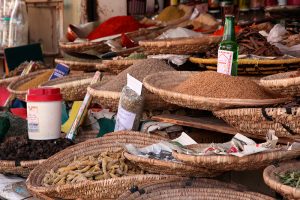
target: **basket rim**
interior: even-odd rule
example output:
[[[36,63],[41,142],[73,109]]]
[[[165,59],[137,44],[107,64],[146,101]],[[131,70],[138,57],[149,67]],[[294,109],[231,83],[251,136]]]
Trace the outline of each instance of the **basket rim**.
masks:
[[[238,59],[238,64],[243,65],[265,65],[284,64],[289,64],[300,63],[300,58],[290,58],[286,59],[275,59],[277,60],[267,59],[262,60],[256,59]],[[199,64],[217,64],[217,58],[204,58],[190,57],[189,60],[194,63]]]
[[[276,77],[292,75],[298,72],[299,71],[292,71],[288,72],[280,73],[264,77],[260,79],[260,85],[264,86],[265,87],[286,87],[294,85],[299,85],[300,83],[300,76],[296,77],[292,77],[274,78]],[[273,78],[275,79],[272,79]]]
[[[69,65],[79,65],[90,66],[94,66],[99,65],[99,61],[101,64],[101,60],[87,60],[89,59],[82,60],[84,59],[80,60],[74,60],[66,58],[55,58],[55,63],[61,63]]]
[[[39,87],[55,87],[66,88],[71,86],[72,87],[75,85],[81,85],[90,83],[93,77],[94,73],[83,73],[85,74],[80,74],[70,75],[55,79],[51,80],[50,80],[39,85]],[[75,79],[78,78],[77,80],[72,80]]]
[[[163,98],[164,97],[171,97],[174,99],[181,100],[179,101],[185,102],[192,98],[193,101],[199,103],[199,104],[207,102],[216,104],[221,103],[227,104],[229,106],[252,106],[267,105],[285,102],[286,101],[290,99],[292,99],[288,97],[284,98],[270,99],[246,99],[214,98],[210,97],[198,96],[191,95],[178,93],[179,92],[170,91],[166,89],[157,87],[158,86],[151,84],[151,79],[154,77],[160,76],[161,79],[164,79],[164,77],[171,76],[176,77],[181,76],[185,76],[190,75],[194,73],[198,73],[200,72],[196,72],[180,71],[181,72],[175,71],[177,72],[160,72],[156,74],[148,75],[145,79],[144,77],[143,83],[146,88],[153,93],[158,95]]]

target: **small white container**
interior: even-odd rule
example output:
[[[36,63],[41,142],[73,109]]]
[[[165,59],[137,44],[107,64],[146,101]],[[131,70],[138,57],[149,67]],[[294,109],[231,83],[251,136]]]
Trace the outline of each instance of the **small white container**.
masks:
[[[36,89],[30,89],[27,94],[26,98],[27,104],[27,113],[28,129],[28,133],[29,139],[36,140],[49,140],[56,139],[60,138],[61,134],[61,124],[62,102],[62,96],[59,88],[40,88]]]

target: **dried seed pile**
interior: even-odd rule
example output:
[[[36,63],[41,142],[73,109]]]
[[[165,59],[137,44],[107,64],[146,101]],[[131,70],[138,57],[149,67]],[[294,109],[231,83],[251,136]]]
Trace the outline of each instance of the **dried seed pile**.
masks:
[[[45,141],[34,140],[30,140],[24,137],[20,136],[21,137],[12,137],[0,145],[0,160],[15,160],[19,161],[28,160],[35,160],[46,159],[58,152],[72,145],[72,144],[73,143],[66,139],[49,140]]]
[[[174,69],[163,61],[156,59],[144,59],[137,62],[130,67],[123,71],[119,74],[113,79],[102,86],[98,89],[110,91],[121,92],[122,88],[127,84],[127,74],[129,74],[135,78],[142,82],[144,78],[148,75],[160,72],[167,71],[175,71]]]
[[[238,77],[230,76],[215,72],[211,71],[205,71],[207,72],[196,73],[189,78],[185,81],[181,83],[172,90],[180,93],[198,96],[208,97],[215,98],[224,98],[247,99],[268,99],[273,98],[272,94],[267,92],[255,82],[247,78],[243,77]]]
[[[73,161],[68,165],[64,167],[59,168],[56,172],[52,170],[46,174],[43,180],[43,186],[56,185],[62,185],[70,183],[76,183],[89,180],[101,180],[139,174],[145,173],[139,168],[135,166],[126,160],[121,151],[118,152],[104,152],[99,155],[91,156],[84,156],[77,158],[75,157]]]
[[[300,171],[287,171],[286,173],[282,174],[276,174],[279,178],[280,182],[285,185],[287,185],[293,187],[300,188]]]
[[[19,91],[24,91],[29,89],[38,87],[38,86],[44,82],[48,81],[53,72],[52,69],[51,71],[47,71],[43,73],[38,75],[32,79],[21,85],[16,89]]]

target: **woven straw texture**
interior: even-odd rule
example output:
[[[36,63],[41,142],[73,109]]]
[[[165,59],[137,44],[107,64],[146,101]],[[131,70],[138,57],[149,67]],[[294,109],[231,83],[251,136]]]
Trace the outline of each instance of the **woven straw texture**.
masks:
[[[101,61],[100,59],[98,60],[79,59],[67,58],[56,58],[55,61],[56,64],[63,64],[67,65],[70,69],[70,70],[77,71],[81,71],[92,72],[97,70],[97,67],[96,67]]]
[[[275,174],[284,174],[288,171],[299,171],[300,169],[300,162],[294,161],[295,162],[281,163],[280,163],[278,167],[273,165],[269,166],[264,170],[263,175],[264,180],[267,185],[274,190],[279,193],[283,196],[288,199],[300,199],[300,190],[298,187],[297,189],[293,187],[286,185],[282,184],[279,180],[278,176]]]
[[[107,91],[99,89],[103,83],[97,83],[88,87],[88,91],[93,97],[93,101],[104,107],[109,108],[113,111],[117,111],[118,109],[119,101],[121,94],[121,92],[109,91]],[[174,106],[163,101],[159,96],[149,92],[150,91],[146,91],[145,98],[145,105],[144,109],[147,110],[155,110],[173,108]]]
[[[135,132],[117,132],[101,138],[87,141],[79,144],[60,152],[53,156],[43,163],[35,168],[30,174],[26,182],[28,189],[34,193],[40,193],[52,197],[67,199],[73,199],[77,198],[84,199],[115,199],[127,189],[128,189],[133,185],[144,183],[148,183],[153,181],[167,178],[170,176],[156,175],[137,175],[110,179],[98,181],[89,181],[73,184],[68,184],[60,186],[54,186],[46,187],[42,186],[42,180],[47,172],[51,170],[51,169],[56,170],[60,167],[65,166],[76,156],[92,155],[107,151],[116,151],[122,149],[122,144],[129,143],[133,144],[139,147],[150,145],[159,141],[164,140],[164,138],[157,136],[152,136],[147,134]]]
[[[151,92],[159,96],[164,100],[170,103],[177,105],[194,109],[213,110],[217,110],[225,108],[239,107],[243,107],[252,106],[252,107],[259,106],[270,105],[284,102],[288,100],[287,98],[269,99],[256,100],[254,99],[234,99],[216,98],[212,98],[183,94],[171,91],[171,88],[173,88],[182,82],[188,79],[194,72],[162,72],[157,74],[147,76],[143,82],[145,87]],[[176,77],[176,79],[173,78]]]
[[[80,53],[91,50],[95,51],[99,53],[104,53],[109,51],[110,49],[110,47],[104,42],[90,42],[88,41],[79,43],[73,42],[64,42],[60,41],[59,44],[60,49],[64,51],[65,52],[70,53],[74,52],[76,53]]]
[[[287,151],[285,147],[283,147],[279,150],[271,151],[267,152],[263,152],[242,157],[238,157],[229,155],[217,155],[201,156],[191,155],[180,153],[173,151],[173,156],[177,159],[189,164],[201,167],[205,167],[211,169],[223,171],[229,171],[233,170],[234,171],[253,170],[262,168],[267,166],[275,162],[293,159],[300,155],[300,149]],[[190,145],[189,148],[194,149],[202,148],[207,148],[212,144],[198,144],[196,145]]]
[[[42,160],[20,161],[22,162],[10,161],[0,160],[0,173],[7,174],[11,174],[18,175],[23,177],[27,177],[32,170],[38,165],[45,161],[45,159],[40,159]],[[99,131],[88,131],[82,130],[77,136],[75,140],[75,143],[79,143],[92,139],[96,138],[97,135]],[[65,137],[64,133],[63,135],[62,133],[62,137]],[[11,139],[12,139],[12,137],[8,138]]]
[[[125,59],[121,60],[103,60],[102,63],[101,63],[96,66],[98,70],[102,71],[106,71],[113,72],[111,73],[117,74],[128,68],[130,66],[134,64],[137,60],[130,60]]]
[[[14,77],[7,78],[3,79],[0,79],[0,87],[8,87],[9,84],[19,78],[21,76],[16,76]]]
[[[205,192],[210,190],[215,191],[219,194],[220,191],[224,191],[228,194],[232,194],[236,193],[237,197],[232,199],[269,199],[273,199],[273,198],[257,193],[247,191],[245,187],[240,185],[234,184],[225,183],[220,181],[209,179],[202,179],[180,178],[171,180],[171,179],[157,181],[149,184],[144,184],[132,189],[126,192],[119,197],[118,200],[123,200],[146,199],[158,199],[159,197],[158,193],[164,195],[159,198],[162,199],[199,199],[203,199],[202,195],[208,199],[216,199],[216,195],[210,194],[205,194]],[[199,190],[200,193],[193,195],[189,196],[189,191],[193,191],[193,189]],[[178,190],[184,193],[185,189],[186,194],[182,196],[175,196],[176,192]],[[231,195],[222,197],[221,194],[219,199],[230,199]],[[244,197],[241,193],[247,194]],[[172,194],[173,191],[175,194]]]
[[[39,75],[48,71],[54,70],[52,69],[46,69],[48,70],[43,70],[37,71],[21,77],[15,80],[10,83],[7,89],[12,94],[16,96],[14,97],[21,99],[21,100],[25,100],[27,92],[28,91],[18,91],[17,88],[22,85],[28,81],[32,80],[35,77]]]
[[[299,75],[298,74],[299,72],[298,71],[294,71],[292,72],[280,73],[278,74],[265,77],[260,80],[260,85],[274,92],[287,96],[300,96],[300,76],[291,78],[291,76]]]
[[[159,40],[153,40],[141,41],[140,40],[139,45],[143,47],[146,54],[180,54],[180,55],[184,54],[184,55],[196,53],[201,53],[207,51],[213,43],[214,44],[218,43],[221,41],[221,37],[207,36],[202,36],[204,37],[184,38],[169,39]]]
[[[213,177],[219,175],[220,173],[214,170],[209,169],[201,167],[197,167],[183,163],[178,163],[174,162],[155,159],[144,158],[144,157],[133,155],[126,152],[124,152],[124,156],[129,160],[136,164],[137,165],[142,169],[150,173],[157,174],[177,175],[184,176],[205,177]]]
[[[48,81],[40,85],[40,87],[49,87],[60,88],[64,100],[69,101],[78,101],[83,100],[87,92],[87,88],[90,84],[93,78],[94,74],[95,73],[86,73],[88,74],[72,75]],[[105,75],[100,82],[105,83],[111,79],[111,76],[107,75]]]
[[[214,113],[217,117],[221,118],[225,121],[231,126],[235,128],[239,132],[255,135],[264,136],[271,130],[275,130],[276,136],[281,137],[285,137],[295,139],[300,138],[300,107],[288,108],[290,109],[282,108],[250,108],[232,109],[216,111]]]

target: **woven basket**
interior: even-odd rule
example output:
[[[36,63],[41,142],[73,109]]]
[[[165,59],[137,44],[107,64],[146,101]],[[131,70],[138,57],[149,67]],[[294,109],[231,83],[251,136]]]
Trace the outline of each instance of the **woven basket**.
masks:
[[[300,199],[300,190],[298,187],[297,189],[293,187],[286,185],[282,184],[279,180],[279,177],[275,174],[284,174],[288,171],[294,171],[292,170],[299,171],[300,169],[300,162],[294,161],[295,162],[281,163],[280,163],[278,167],[273,165],[269,166],[264,170],[263,175],[264,180],[267,185],[274,190],[279,193],[283,196],[288,199]]]
[[[150,193],[146,193],[138,195],[132,195],[127,199],[130,200],[140,199],[155,200],[183,200],[187,199],[198,200],[218,200],[222,199],[233,200],[248,200],[252,199],[259,200],[275,200],[274,198],[257,193],[251,192],[245,192],[243,191],[241,192],[230,189],[224,188],[175,188],[175,189],[170,187],[169,189],[158,189]]]
[[[67,65],[70,69],[70,70],[77,71],[83,71],[90,72],[97,71],[97,67],[96,66],[101,62],[100,58],[99,60],[92,60],[82,59],[64,58],[58,58],[54,60],[57,65],[58,63]]]
[[[157,40],[153,40],[141,41],[140,40],[139,45],[143,47],[146,54],[178,54],[182,55],[182,54],[186,55],[190,54],[206,52],[210,47],[213,44],[219,43],[221,41],[221,37],[207,36],[202,36],[204,37],[183,38],[169,39]]]
[[[269,99],[256,100],[254,99],[234,99],[216,98],[212,98],[183,94],[171,91],[169,90],[182,82],[186,80],[195,72],[162,72],[157,74],[147,76],[143,82],[145,87],[151,92],[159,96],[164,100],[170,103],[177,105],[194,109],[213,110],[217,110],[225,108],[235,107],[258,106],[270,105],[284,102],[288,100],[287,98]]]
[[[37,76],[44,73],[48,71],[53,71],[53,69],[45,69],[47,70],[42,70],[35,72],[29,74],[21,77],[20,78],[15,80],[10,83],[7,89],[12,94],[16,96],[14,97],[21,99],[21,100],[25,100],[27,92],[28,91],[21,91],[17,90],[18,87],[31,80]]]
[[[108,91],[97,89],[104,83],[97,83],[88,87],[88,91],[93,97],[93,101],[104,107],[110,108],[113,112],[118,110],[119,100],[122,92]],[[157,110],[162,109],[166,110],[169,108],[171,109],[176,107],[172,105],[167,103],[161,99],[158,95],[153,94],[147,91],[145,95],[145,105],[144,109],[147,110]]]
[[[124,151],[124,156],[129,160],[136,164],[137,165],[142,169],[150,173],[157,174],[177,175],[182,176],[206,177],[213,177],[221,174],[217,172],[217,171],[206,168],[192,166],[184,163],[178,163],[174,162],[155,159],[144,158],[144,157],[133,155],[129,153],[125,152]]]
[[[68,184],[60,186],[54,186],[46,187],[42,186],[42,180],[47,172],[52,169],[56,171],[59,167],[66,166],[76,156],[91,155],[100,153],[106,151],[116,151],[122,149],[122,144],[129,143],[133,144],[138,147],[150,145],[164,139],[164,138],[136,132],[118,132],[108,136],[84,142],[60,152],[38,166],[31,172],[26,182],[28,189],[34,193],[40,193],[47,196],[66,199],[73,199],[77,198],[84,199],[115,199],[127,189],[128,189],[133,185],[144,183],[148,183],[157,180],[165,179],[170,176],[156,175],[137,175],[110,179],[98,181],[89,181],[73,184]]]
[[[214,113],[217,117],[221,118],[238,131],[244,133],[255,135],[259,135],[264,137],[270,130],[275,130],[276,136],[281,137],[285,137],[295,139],[300,138],[300,107],[288,108],[290,109],[282,108],[250,108],[232,109],[216,111]]]
[[[87,92],[87,88],[90,84],[93,78],[94,74],[95,73],[86,73],[88,74],[76,75],[71,75],[64,77],[48,81],[40,85],[40,87],[49,87],[60,88],[63,99],[67,101],[78,101],[83,100]],[[108,76],[104,76],[102,80],[99,82],[104,83],[105,83],[111,79],[111,76],[107,75]]]
[[[126,69],[130,66],[134,64],[137,60],[121,59],[123,60],[103,60],[102,63],[101,63],[96,66],[98,70],[102,71],[108,71],[117,74]]]
[[[240,194],[237,196],[241,197],[240,191],[247,194],[245,197],[250,197],[255,195],[256,199],[271,199],[273,198],[260,194],[247,191],[245,187],[241,185],[236,184],[226,183],[220,181],[209,179],[203,179],[181,178],[176,178],[178,179],[168,180],[170,179],[157,181],[149,184],[144,184],[132,189],[126,192],[119,197],[118,200],[125,200],[144,199],[148,199],[157,198],[150,194],[158,192],[164,193],[168,190],[179,189],[187,189],[187,193],[191,189],[211,189],[215,190],[219,189],[223,191],[239,191],[237,194]],[[194,197],[187,196],[186,198],[183,196],[178,196],[174,199],[196,199],[200,198],[196,196]],[[166,195],[163,199],[167,198],[171,198],[175,196],[170,195],[170,197]],[[202,196],[203,194],[199,192],[198,196]],[[209,199],[211,198],[206,198]]]
[[[230,170],[236,171],[253,170],[262,168],[267,166],[275,162],[277,162],[292,159],[298,157],[300,153],[300,149],[296,150],[292,150],[288,151],[284,146],[279,150],[271,151],[267,152],[263,152],[242,157],[238,157],[230,155],[211,155],[205,156],[195,155],[191,155],[180,153],[174,151],[173,154],[174,157],[179,160],[189,164],[201,167],[205,167],[210,169],[217,170],[225,172],[226,171],[232,171]],[[210,146],[212,144],[199,144],[195,145],[192,145],[188,148],[205,148]]]
[[[78,53],[82,53],[86,51],[92,50],[97,52],[101,54],[102,53],[108,52],[110,49],[110,47],[104,42],[92,42],[88,41],[79,43],[75,42],[66,42],[60,41],[59,44],[60,49],[67,53],[71,53],[73,52]]]
[[[12,77],[3,79],[0,79],[0,87],[6,87],[4,88],[8,87],[9,84],[14,81],[18,79],[20,76],[16,76]]]
[[[265,77],[260,80],[260,85],[274,92],[287,96],[300,96],[300,76],[292,78],[290,77],[299,73],[298,71],[292,71],[294,72],[290,72],[282,73]]]

